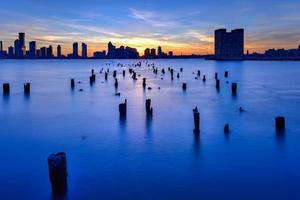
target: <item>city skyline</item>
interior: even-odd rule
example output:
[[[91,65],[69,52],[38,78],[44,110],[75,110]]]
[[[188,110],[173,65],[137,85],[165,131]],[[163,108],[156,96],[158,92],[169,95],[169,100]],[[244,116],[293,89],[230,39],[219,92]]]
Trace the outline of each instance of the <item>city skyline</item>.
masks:
[[[300,3],[292,0],[281,2],[276,0],[260,2],[256,1],[248,2],[234,1],[224,3],[223,1],[209,3],[202,1],[175,2],[169,3],[162,1],[156,1],[144,3],[135,1],[121,2],[105,2],[89,0],[83,5],[78,1],[56,1],[46,2],[13,0],[9,2],[4,2],[0,10],[0,23],[2,27],[0,33],[4,50],[13,42],[17,32],[26,32],[28,36],[27,41],[37,41],[38,46],[55,46],[59,44],[65,47],[62,53],[67,54],[72,51],[72,43],[76,41],[85,43],[89,46],[87,55],[91,56],[96,51],[106,48],[107,42],[111,41],[118,46],[124,45],[136,48],[141,53],[147,48],[157,48],[157,46],[163,46],[166,52],[173,50],[175,55],[198,54],[207,54],[214,53],[214,40],[212,31],[220,28],[235,29],[244,27],[246,32],[245,39],[245,50],[261,52],[269,48],[294,48],[299,43],[300,32],[297,28],[300,24],[298,11],[300,7]],[[273,9],[268,9],[271,3]],[[68,9],[64,9],[67,5]]]

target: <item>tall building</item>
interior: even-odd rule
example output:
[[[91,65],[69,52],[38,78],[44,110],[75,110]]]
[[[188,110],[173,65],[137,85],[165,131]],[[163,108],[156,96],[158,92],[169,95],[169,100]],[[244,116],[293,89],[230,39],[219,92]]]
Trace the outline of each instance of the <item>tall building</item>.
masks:
[[[46,58],[47,54],[46,49],[46,47],[42,47],[40,50],[40,57],[42,58]]]
[[[0,41],[0,52],[4,51],[3,50],[3,43],[4,42]]]
[[[163,57],[163,54],[161,46],[158,46],[158,52],[157,50],[158,54],[158,57],[161,58]]]
[[[21,57],[20,56],[19,41],[17,38],[14,42],[14,56],[17,58]]]
[[[58,45],[57,48],[57,58],[61,58],[62,56],[61,49],[61,45]]]
[[[49,45],[48,49],[47,47],[47,56],[48,58],[52,58],[53,56],[53,49],[52,45]]]
[[[145,59],[150,58],[150,49],[148,48],[147,47],[144,51],[144,58],[147,58]]]
[[[29,58],[36,58],[36,42],[35,41],[31,41],[30,43],[29,41]]]
[[[82,58],[87,58],[87,44],[83,43],[82,44]]]
[[[24,56],[26,53],[25,38],[25,33],[21,33],[23,32],[19,33],[19,55],[20,57],[24,57]]]
[[[76,42],[74,43],[73,44],[73,56],[72,54],[73,58],[78,58],[79,57],[78,50],[78,43]]]
[[[244,29],[237,29],[230,31],[232,32],[227,32],[226,29],[217,29],[219,30],[215,30],[215,55],[217,59],[231,59],[229,58],[235,59],[239,59],[243,57],[244,53]]]
[[[116,57],[116,48],[110,41],[108,44],[108,48],[107,57],[112,59]]]
[[[156,49],[152,48],[150,52],[150,54],[151,58],[155,58],[156,56]]]
[[[8,46],[8,56],[9,58],[13,58],[14,56],[14,49],[11,45],[9,48]]]

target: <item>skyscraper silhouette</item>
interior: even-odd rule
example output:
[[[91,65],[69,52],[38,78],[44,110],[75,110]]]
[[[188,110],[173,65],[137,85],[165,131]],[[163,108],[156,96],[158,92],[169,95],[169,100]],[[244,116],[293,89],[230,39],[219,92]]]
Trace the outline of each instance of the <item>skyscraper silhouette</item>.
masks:
[[[61,45],[58,45],[57,48],[57,58],[61,58],[62,57],[61,50]]]
[[[19,45],[18,43],[19,49],[18,49],[19,51],[19,57],[22,58],[23,58],[26,53],[25,38],[25,33],[21,33],[23,32],[19,33]]]
[[[73,44],[73,53],[72,57],[74,58],[78,58],[79,57],[78,50],[78,43],[76,42],[74,43]]]
[[[217,29],[219,30],[215,30],[215,55],[217,59],[239,59],[243,58],[244,52],[244,29],[237,29],[230,31],[232,32],[227,32],[226,29]]]
[[[36,58],[36,42],[35,41],[31,41],[30,43],[29,41],[29,58],[34,59],[32,58]]]
[[[82,58],[85,58],[83,59],[87,58],[87,44],[83,43],[82,44]]]

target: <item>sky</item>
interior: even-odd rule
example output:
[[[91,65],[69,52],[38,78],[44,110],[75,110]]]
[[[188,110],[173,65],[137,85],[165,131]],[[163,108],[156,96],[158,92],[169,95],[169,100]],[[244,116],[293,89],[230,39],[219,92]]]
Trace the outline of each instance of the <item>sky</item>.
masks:
[[[63,53],[71,53],[72,43],[76,41],[88,43],[89,55],[94,51],[107,50],[107,42],[111,41],[118,46],[122,45],[137,48],[142,55],[145,48],[157,48],[160,44],[165,52],[172,50],[176,54],[205,54],[214,53],[214,30],[220,28],[234,29],[245,28],[245,51],[256,52],[261,52],[269,48],[296,48],[300,43],[300,0],[294,0],[219,0],[212,1],[196,0],[149,0],[49,0],[1,0],[0,13],[0,38],[4,43],[5,48],[13,44],[19,32],[25,32],[27,47],[29,41],[36,40],[38,47],[49,45],[55,46],[59,44],[63,45]]]

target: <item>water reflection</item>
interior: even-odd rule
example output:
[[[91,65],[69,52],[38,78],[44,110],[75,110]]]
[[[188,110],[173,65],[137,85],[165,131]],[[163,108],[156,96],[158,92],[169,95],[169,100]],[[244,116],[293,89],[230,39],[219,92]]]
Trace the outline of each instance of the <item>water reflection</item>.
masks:
[[[150,136],[152,132],[152,127],[153,115],[149,114],[147,114],[146,117],[146,131],[147,135],[149,135]]]
[[[198,159],[200,155],[200,150],[201,146],[200,141],[200,133],[195,133],[194,131],[194,148],[195,158]]]

